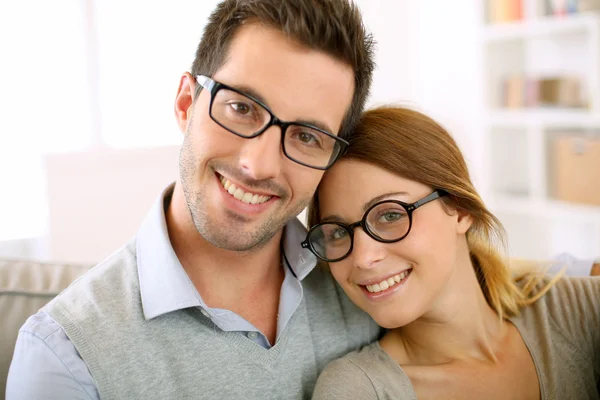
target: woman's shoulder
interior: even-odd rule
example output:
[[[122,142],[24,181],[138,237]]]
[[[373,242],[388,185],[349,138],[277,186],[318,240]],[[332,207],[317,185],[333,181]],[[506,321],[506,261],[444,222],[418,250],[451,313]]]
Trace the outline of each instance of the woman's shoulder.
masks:
[[[580,337],[583,330],[590,329],[596,331],[600,325],[600,277],[580,277],[565,276],[560,278],[536,301],[522,310],[519,318],[528,326],[538,329],[545,326],[549,330],[556,330],[571,337]],[[535,290],[541,290],[552,282],[552,277],[546,277],[539,282]]]
[[[541,290],[546,286],[551,284],[550,288],[547,291],[534,305],[542,306],[552,311],[577,311],[584,312],[591,308],[598,307],[600,304],[599,292],[600,294],[600,277],[596,276],[564,276],[559,278],[552,285],[553,277],[549,276],[542,279],[538,284],[536,290]]]
[[[350,353],[329,363],[319,377],[316,386],[313,399],[349,398],[372,399],[414,399],[412,387],[408,378],[401,369],[385,352],[377,342]]]
[[[585,398],[581,393],[588,391],[596,392],[596,384],[592,370],[597,375],[600,352],[600,277],[562,277],[554,283],[541,298],[521,310],[521,315],[511,320],[515,323],[534,358],[539,375],[548,391],[557,393],[558,398]],[[543,289],[544,282],[539,282],[535,290]],[[552,283],[551,279],[546,280],[546,284]],[[566,387],[563,382],[571,382]]]
[[[320,375],[317,381],[314,394],[312,399],[319,399],[342,398],[346,395],[356,395],[361,394],[363,398],[370,399],[368,398],[378,399],[372,378],[373,367],[377,368],[377,361],[379,357],[377,351],[378,346],[375,343],[364,347],[360,350],[351,352],[340,358],[329,363]]]

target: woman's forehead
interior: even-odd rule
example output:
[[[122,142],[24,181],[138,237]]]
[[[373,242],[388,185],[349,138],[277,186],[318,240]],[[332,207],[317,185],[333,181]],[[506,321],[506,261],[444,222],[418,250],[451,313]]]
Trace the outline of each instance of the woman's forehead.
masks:
[[[362,212],[365,204],[376,197],[391,193],[404,193],[394,197],[403,201],[410,201],[414,194],[427,190],[425,185],[409,180],[380,167],[361,161],[349,159],[343,159],[338,162],[325,174],[318,191],[321,212],[322,216],[327,213],[344,214],[353,214]]]

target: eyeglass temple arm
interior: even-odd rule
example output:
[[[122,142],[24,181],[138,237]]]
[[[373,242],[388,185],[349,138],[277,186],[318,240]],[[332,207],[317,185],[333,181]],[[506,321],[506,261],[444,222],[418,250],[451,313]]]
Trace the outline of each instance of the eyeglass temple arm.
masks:
[[[447,193],[445,192],[440,190],[436,190],[429,195],[413,204],[414,209],[415,209],[425,204],[445,195]]]
[[[213,87],[215,85],[215,81],[208,77],[203,75],[197,75],[196,77],[196,81],[204,88],[210,91]]]

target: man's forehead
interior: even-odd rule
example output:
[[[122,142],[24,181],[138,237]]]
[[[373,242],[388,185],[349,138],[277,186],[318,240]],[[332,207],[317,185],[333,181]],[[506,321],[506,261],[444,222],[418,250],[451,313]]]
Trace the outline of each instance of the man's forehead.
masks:
[[[351,103],[354,87],[354,75],[351,68],[325,53],[307,48],[288,38],[276,29],[253,23],[239,28],[232,41],[224,65],[213,75],[214,79],[240,90],[257,98],[267,105],[280,119],[289,121],[302,120],[316,122],[334,133],[338,131],[345,114]]]

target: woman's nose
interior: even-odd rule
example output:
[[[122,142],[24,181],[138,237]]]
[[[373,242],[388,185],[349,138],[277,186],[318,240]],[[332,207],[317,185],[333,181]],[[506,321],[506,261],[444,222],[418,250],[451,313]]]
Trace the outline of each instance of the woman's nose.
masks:
[[[354,234],[354,242],[353,249],[351,254],[357,267],[365,269],[369,269],[375,267],[379,261],[385,259],[387,252],[385,248],[386,244],[377,241],[365,233],[361,227],[355,229]]]

